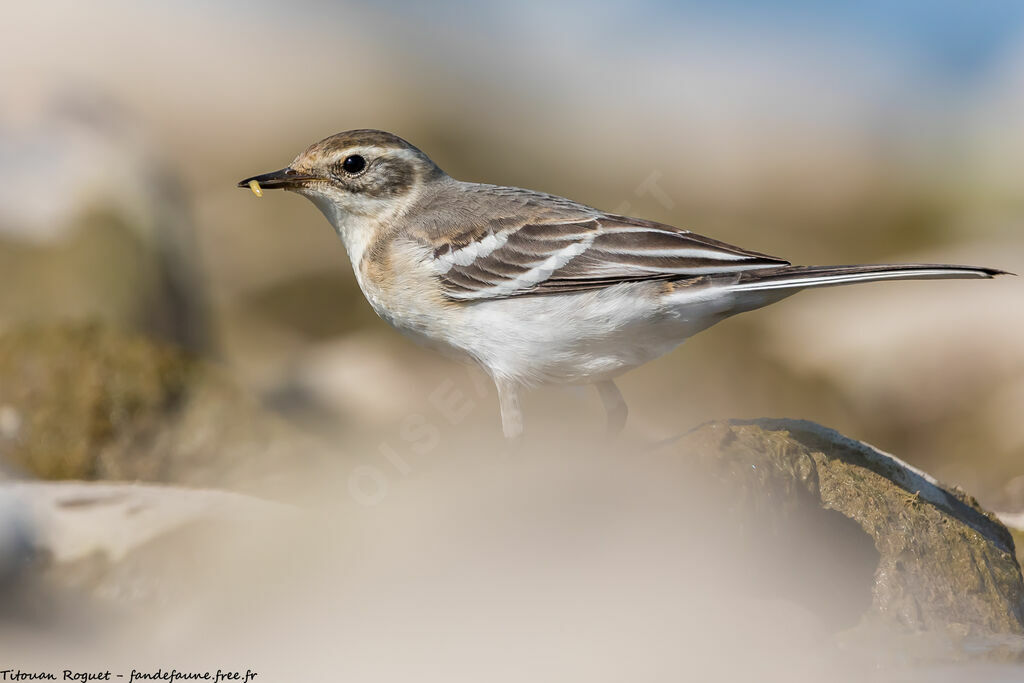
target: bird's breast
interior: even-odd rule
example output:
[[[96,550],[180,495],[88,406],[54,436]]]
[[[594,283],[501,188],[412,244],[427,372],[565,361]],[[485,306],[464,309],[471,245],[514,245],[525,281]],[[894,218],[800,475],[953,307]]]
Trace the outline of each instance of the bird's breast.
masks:
[[[393,242],[385,248],[372,247],[366,253],[356,268],[357,281],[365,297],[379,317],[400,331],[424,344],[447,352],[452,345],[450,338],[461,316],[460,307],[444,299],[435,273],[418,250],[398,242]]]

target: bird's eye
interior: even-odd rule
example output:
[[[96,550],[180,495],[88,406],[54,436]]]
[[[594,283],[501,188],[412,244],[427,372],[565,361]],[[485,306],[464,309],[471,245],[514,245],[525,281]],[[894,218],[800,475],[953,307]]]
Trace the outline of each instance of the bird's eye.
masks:
[[[364,157],[360,155],[351,155],[346,157],[342,163],[342,167],[345,172],[353,175],[362,171],[366,165],[366,161]]]

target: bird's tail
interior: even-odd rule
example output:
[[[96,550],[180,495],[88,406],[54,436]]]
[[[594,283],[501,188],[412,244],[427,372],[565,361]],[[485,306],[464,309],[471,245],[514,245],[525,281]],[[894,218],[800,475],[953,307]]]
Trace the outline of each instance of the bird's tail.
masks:
[[[777,292],[784,296],[804,288],[819,287],[888,280],[915,279],[985,279],[1004,274],[1012,274],[998,269],[971,266],[930,264],[883,264],[879,265],[791,266],[746,271],[740,274],[737,280],[727,288],[736,292],[768,292],[774,290],[791,290]]]

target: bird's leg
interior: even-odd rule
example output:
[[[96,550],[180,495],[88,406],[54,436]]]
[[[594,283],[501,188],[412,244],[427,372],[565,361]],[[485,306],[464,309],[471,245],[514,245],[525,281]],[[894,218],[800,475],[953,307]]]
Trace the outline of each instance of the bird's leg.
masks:
[[[521,436],[523,432],[523,418],[519,400],[518,387],[512,382],[495,377],[495,382],[498,393],[504,436],[509,439],[515,439]]]
[[[614,436],[620,433],[625,426],[628,414],[628,408],[620,391],[612,379],[594,383],[604,406],[607,418],[607,430],[609,435]]]

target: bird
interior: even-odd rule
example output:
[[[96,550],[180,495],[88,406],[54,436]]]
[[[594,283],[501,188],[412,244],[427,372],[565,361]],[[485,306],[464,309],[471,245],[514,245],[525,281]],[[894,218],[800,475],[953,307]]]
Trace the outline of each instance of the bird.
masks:
[[[624,373],[665,354],[690,337],[731,316],[772,304],[803,289],[887,280],[962,278],[990,278],[1007,272],[987,267],[919,263],[868,265],[803,266],[662,223],[610,213],[559,196],[518,188],[462,181],[449,176],[422,151],[396,134],[368,128],[341,132],[310,145],[285,168],[239,181],[260,197],[263,189],[286,189],[308,198],[326,217],[344,244],[360,289],[378,316],[407,336],[446,354],[475,362],[490,376],[497,388],[503,435],[517,441],[525,431],[520,399],[522,389],[543,384],[594,385],[603,404],[608,432],[615,435],[625,426],[628,408],[614,380]]]

